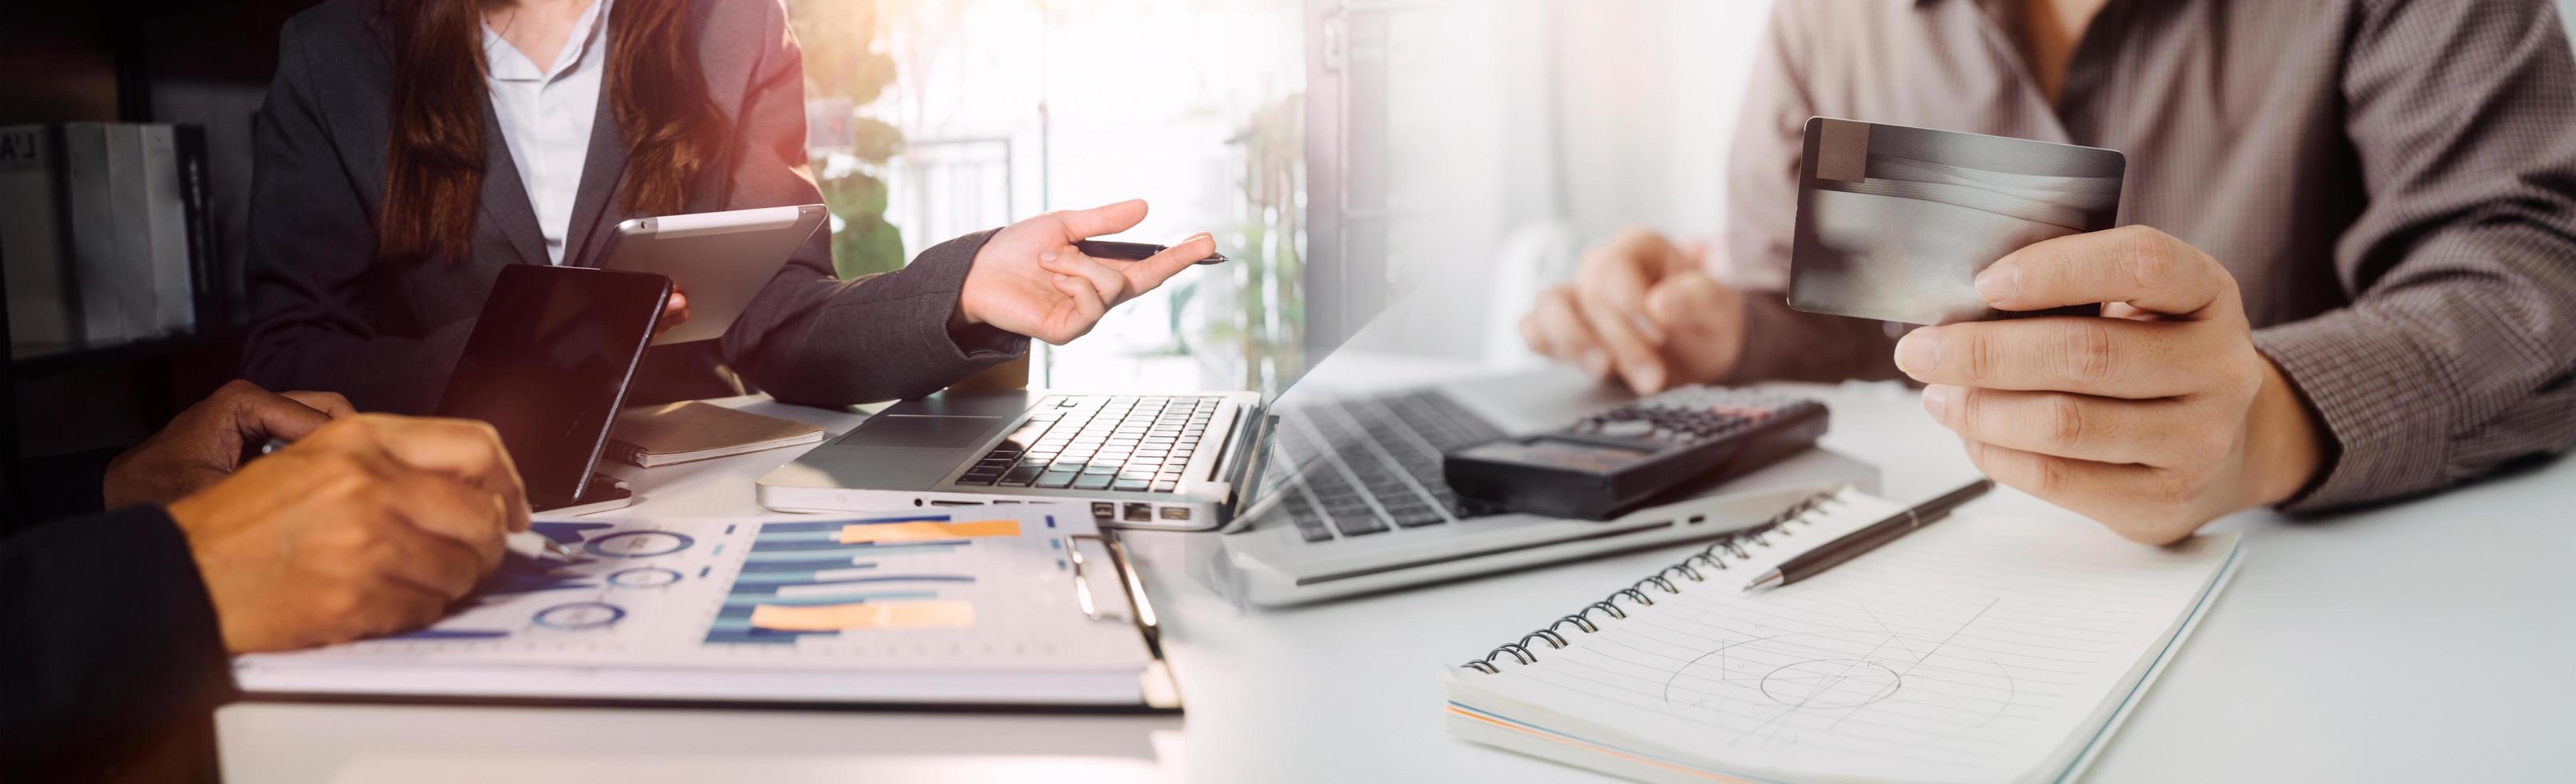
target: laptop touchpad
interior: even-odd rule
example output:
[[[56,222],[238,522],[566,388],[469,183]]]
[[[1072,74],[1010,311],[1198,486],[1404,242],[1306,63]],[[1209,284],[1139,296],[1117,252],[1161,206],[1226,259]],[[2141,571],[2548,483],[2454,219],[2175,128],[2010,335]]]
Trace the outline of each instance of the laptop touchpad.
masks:
[[[852,446],[881,446],[927,448],[972,448],[992,435],[1006,420],[989,417],[936,416],[892,416],[880,415],[869,418],[839,443]]]

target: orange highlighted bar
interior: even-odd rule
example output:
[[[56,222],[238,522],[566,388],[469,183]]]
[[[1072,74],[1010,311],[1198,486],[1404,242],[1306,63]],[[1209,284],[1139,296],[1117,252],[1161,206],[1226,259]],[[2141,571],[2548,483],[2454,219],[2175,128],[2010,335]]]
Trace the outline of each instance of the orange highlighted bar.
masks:
[[[1012,520],[986,520],[961,522],[929,522],[925,521],[873,524],[855,524],[843,526],[838,542],[845,544],[896,542],[1002,536],[1015,537],[1020,534],[1019,522]]]
[[[892,629],[926,627],[963,627],[972,625],[974,613],[971,602],[959,600],[923,600],[814,606],[757,605],[749,622],[753,628],[778,631],[816,632],[858,629]]]

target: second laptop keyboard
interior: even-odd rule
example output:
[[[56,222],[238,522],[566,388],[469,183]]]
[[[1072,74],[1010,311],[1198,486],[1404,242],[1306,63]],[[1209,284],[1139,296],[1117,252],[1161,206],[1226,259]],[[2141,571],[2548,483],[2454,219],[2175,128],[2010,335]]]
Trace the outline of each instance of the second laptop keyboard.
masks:
[[[1287,516],[1307,542],[1321,542],[1441,524],[1495,514],[1500,510],[1458,497],[1443,480],[1442,455],[1446,450],[1495,439],[1501,431],[1440,392],[1425,390],[1385,396],[1336,400],[1284,411],[1275,437],[1288,466],[1301,467],[1297,478],[1279,491],[1290,494],[1267,514]]]

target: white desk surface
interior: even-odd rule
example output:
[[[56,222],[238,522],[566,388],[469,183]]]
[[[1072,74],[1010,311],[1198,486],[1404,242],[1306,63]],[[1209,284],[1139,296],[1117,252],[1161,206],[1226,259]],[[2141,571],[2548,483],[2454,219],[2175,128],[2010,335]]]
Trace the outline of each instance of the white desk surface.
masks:
[[[1453,739],[1444,734],[1435,668],[1463,660],[1676,558],[1669,550],[1634,554],[1300,609],[1238,611],[1189,579],[1179,549],[1186,533],[1130,534],[1141,558],[1188,708],[1184,717],[723,710],[236,704],[218,711],[220,762],[229,782],[896,781],[1613,781],[1603,776]],[[2246,559],[2237,577],[2089,774],[2097,782],[2200,780],[2576,780],[2576,569],[2576,459],[2562,461],[2410,503],[2310,521],[2251,511],[2214,524],[2245,533]],[[1835,418],[1826,445],[1882,465],[1884,492],[1898,500],[1920,500],[1974,476],[1952,438],[1922,415],[1912,394],[1884,386],[1802,387],[1828,400]],[[620,515],[697,516],[757,513],[750,481],[793,456],[788,449],[652,470],[624,468],[646,501]],[[859,416],[745,398],[719,402],[845,431]],[[1969,509],[2047,515],[2092,525],[2009,490]],[[1407,377],[1422,378],[1428,364],[1407,359]]]

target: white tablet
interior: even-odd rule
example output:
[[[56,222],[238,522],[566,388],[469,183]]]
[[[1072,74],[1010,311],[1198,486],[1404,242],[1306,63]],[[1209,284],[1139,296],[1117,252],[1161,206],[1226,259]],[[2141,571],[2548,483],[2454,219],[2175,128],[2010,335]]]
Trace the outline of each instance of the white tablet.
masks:
[[[621,222],[602,268],[666,275],[688,300],[690,320],[656,337],[655,345],[720,338],[794,253],[830,217],[824,204],[810,204],[635,219]]]

